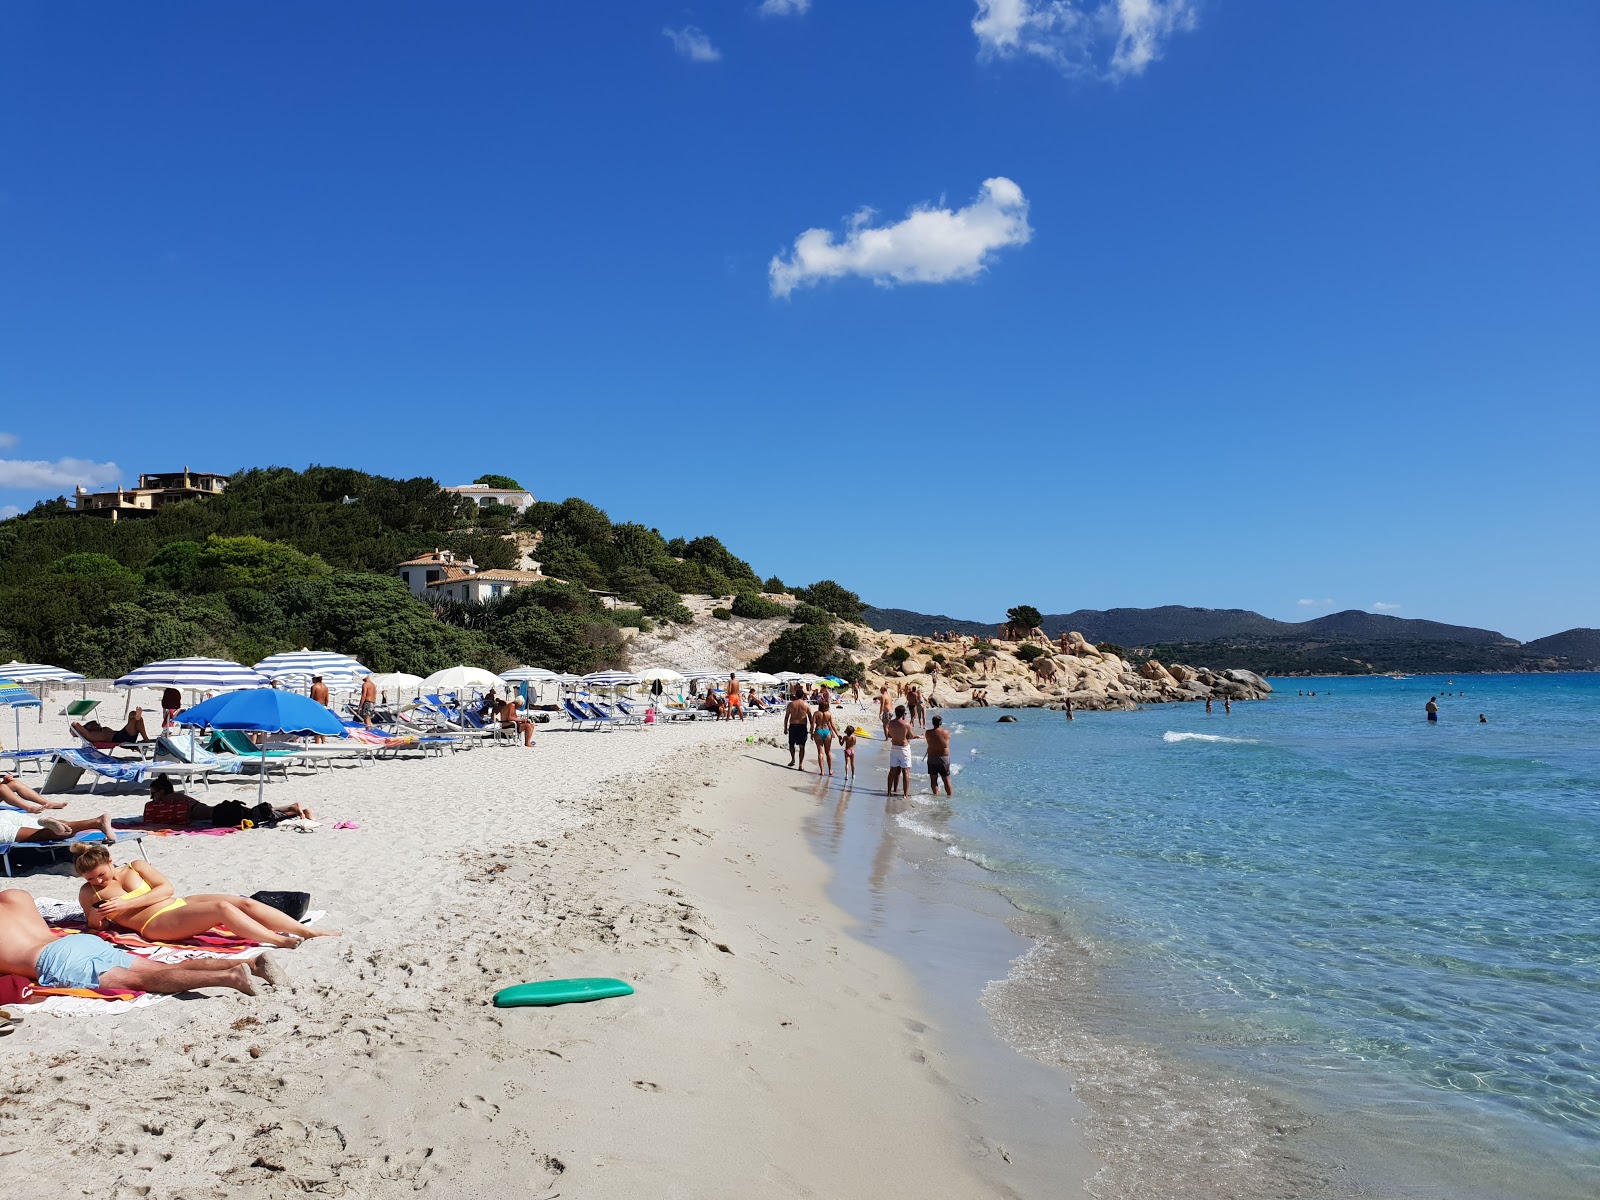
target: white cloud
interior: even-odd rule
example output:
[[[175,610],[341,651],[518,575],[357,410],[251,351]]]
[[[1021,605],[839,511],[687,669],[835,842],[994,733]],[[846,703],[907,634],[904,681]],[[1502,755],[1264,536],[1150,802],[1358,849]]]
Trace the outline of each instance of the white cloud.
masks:
[[[0,506],[0,520],[6,520],[18,516],[22,511],[18,506],[12,505]]]
[[[1304,607],[1312,607],[1331,606],[1334,602],[1332,598],[1315,599],[1313,598],[1303,598],[1296,601],[1298,605]]]
[[[1191,31],[1197,26],[1196,0],[976,0],[977,12],[971,24],[980,45],[980,56],[1011,57],[1021,53],[1046,60],[1068,75],[1116,80],[1139,74],[1161,55],[1165,41],[1175,33]]]
[[[62,458],[54,462],[0,459],[0,488],[35,489],[72,488],[79,484],[91,487],[118,483],[122,476],[121,470],[114,462],[99,463],[84,459]]]
[[[923,207],[913,209],[902,221],[888,225],[872,226],[873,210],[864,208],[849,218],[843,239],[824,229],[810,228],[796,238],[791,257],[776,256],[768,263],[771,294],[786,298],[794,289],[845,276],[862,276],[883,287],[901,283],[936,283],[970,278],[980,273],[993,251],[1027,243],[1033,234],[1027,220],[1028,204],[1020,187],[1006,177],[985,179],[978,197],[963,209]]]
[[[663,35],[669,39],[679,54],[695,62],[707,63],[719,61],[722,55],[704,32],[692,25],[687,25],[677,29],[667,27],[662,30]]]
[[[794,15],[803,15],[809,11],[811,4],[811,0],[763,0],[759,8],[760,15],[767,17],[778,17]]]
[[[1382,613],[1399,611],[1403,606],[1402,604],[1383,602],[1375,602],[1370,606],[1373,611]]]
[[[18,443],[19,439],[15,434],[0,432],[0,449],[10,448],[14,446]]]

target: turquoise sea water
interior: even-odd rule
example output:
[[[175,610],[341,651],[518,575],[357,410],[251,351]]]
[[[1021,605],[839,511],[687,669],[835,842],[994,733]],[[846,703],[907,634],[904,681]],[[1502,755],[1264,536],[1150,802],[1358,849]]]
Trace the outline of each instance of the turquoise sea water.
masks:
[[[996,725],[997,709],[959,712],[957,797],[947,806],[922,796],[899,823],[971,861],[1037,920],[1042,942],[986,1000],[997,1023],[1017,1045],[1070,1066],[1126,1145],[1181,1156],[1144,1194],[1178,1194],[1231,1154],[1252,1163],[1235,1181],[1210,1184],[1237,1194],[1568,1197],[1600,1195],[1600,675],[1277,680],[1274,698],[1208,714],[1192,703],[1110,714],[1020,713],[1017,725]],[[1436,727],[1425,723],[1422,705],[1437,693],[1444,715]]]

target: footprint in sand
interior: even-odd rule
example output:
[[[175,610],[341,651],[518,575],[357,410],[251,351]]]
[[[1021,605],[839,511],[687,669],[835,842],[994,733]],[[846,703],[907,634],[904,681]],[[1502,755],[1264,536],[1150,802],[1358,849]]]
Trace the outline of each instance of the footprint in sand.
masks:
[[[459,1107],[468,1111],[486,1121],[493,1121],[500,1111],[500,1107],[481,1095],[475,1095],[459,1101]]]
[[[661,1091],[660,1085],[650,1081],[644,1080],[634,1080],[631,1085],[643,1091],[655,1093]]]

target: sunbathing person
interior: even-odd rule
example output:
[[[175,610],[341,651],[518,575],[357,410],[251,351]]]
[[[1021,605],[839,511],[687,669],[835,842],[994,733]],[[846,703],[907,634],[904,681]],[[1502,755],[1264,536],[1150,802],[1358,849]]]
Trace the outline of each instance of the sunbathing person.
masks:
[[[108,849],[87,843],[74,852],[74,871],[85,880],[78,896],[90,930],[102,929],[109,923],[131,930],[149,941],[178,942],[221,925],[239,937],[280,948],[295,948],[310,937],[337,936],[337,931],[313,930],[265,903],[239,896],[204,894],[181,899],[166,876],[143,860],[120,868],[113,864]]]
[[[93,989],[100,987],[171,995],[205,987],[224,987],[255,995],[252,976],[276,983],[280,981],[274,964],[263,954],[248,963],[215,959],[197,959],[176,963],[163,963],[139,958],[88,933],[57,937],[43,920],[30,893],[17,889],[0,891],[0,974],[18,974],[44,987]]]
[[[30,813],[35,813],[47,809],[60,809],[68,806],[66,801],[48,799],[33,789],[21,783],[16,776],[9,774],[0,774],[0,804],[7,804]]]
[[[141,710],[135,709],[129,715],[125,726],[121,729],[113,729],[94,720],[71,724],[72,732],[94,745],[98,746],[110,744],[121,745],[149,739],[149,735],[145,727]]]
[[[219,806],[207,804],[175,789],[172,779],[165,775],[155,775],[149,780],[150,797],[151,801],[166,801],[181,800],[188,804],[188,819],[190,823],[214,823],[214,813]],[[315,819],[309,808],[297,802],[271,805],[274,817],[279,820],[298,818],[309,820]]]
[[[0,844],[13,843],[47,843],[68,841],[77,834],[97,830],[104,833],[108,842],[115,842],[116,835],[108,815],[103,813],[96,819],[67,821],[54,817],[40,815],[34,810],[19,812],[0,809]]]

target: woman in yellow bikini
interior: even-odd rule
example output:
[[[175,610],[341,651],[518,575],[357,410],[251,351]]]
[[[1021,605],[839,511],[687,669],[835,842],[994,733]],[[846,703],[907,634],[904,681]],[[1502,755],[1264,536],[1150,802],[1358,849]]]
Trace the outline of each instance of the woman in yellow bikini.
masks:
[[[135,932],[148,941],[178,942],[220,925],[242,938],[280,948],[294,948],[307,938],[337,935],[335,931],[313,929],[254,899],[211,893],[180,899],[168,879],[148,862],[140,861],[119,868],[112,863],[109,850],[98,844],[82,844],[74,854],[74,871],[85,880],[78,897],[90,931],[112,924]]]

